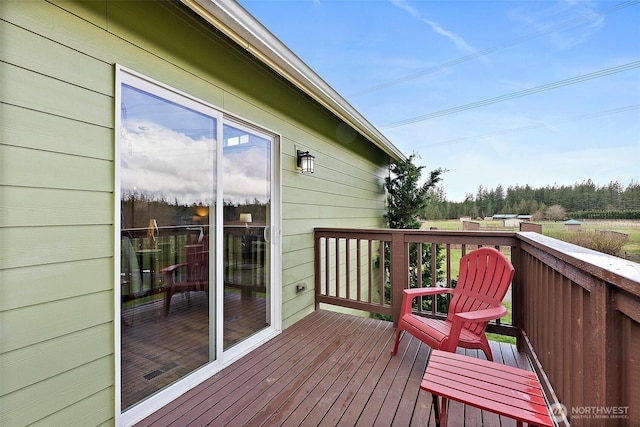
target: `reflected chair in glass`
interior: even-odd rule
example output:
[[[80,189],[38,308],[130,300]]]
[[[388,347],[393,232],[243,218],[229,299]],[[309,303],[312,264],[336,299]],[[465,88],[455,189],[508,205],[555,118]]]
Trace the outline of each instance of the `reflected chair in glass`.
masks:
[[[161,270],[164,282],[164,305],[165,315],[169,315],[172,297],[176,294],[180,293],[197,292],[205,292],[208,297],[209,287],[209,252],[207,235],[201,242],[197,242],[185,245],[186,255],[186,262],[177,264],[171,265]]]

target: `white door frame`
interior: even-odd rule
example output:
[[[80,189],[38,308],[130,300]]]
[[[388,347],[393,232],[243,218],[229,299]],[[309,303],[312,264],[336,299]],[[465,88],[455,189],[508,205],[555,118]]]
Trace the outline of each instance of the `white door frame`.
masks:
[[[250,130],[272,139],[271,162],[271,224],[270,243],[271,247],[270,268],[270,302],[271,326],[226,351],[222,351],[222,320],[223,310],[215,309],[215,319],[212,330],[215,328],[215,359],[141,402],[123,413],[121,405],[121,392],[122,388],[121,373],[121,354],[122,350],[121,329],[120,245],[121,231],[120,211],[121,173],[120,165],[121,151],[121,136],[118,130],[122,127],[121,106],[121,88],[123,83],[145,88],[156,87],[175,95],[174,101],[217,111],[214,116],[217,120],[218,131],[217,148],[217,174],[216,198],[217,206],[222,206],[222,154],[222,126],[225,121],[236,126],[247,121],[235,121],[229,114],[210,104],[117,64],[115,68],[115,110],[114,213],[114,367],[115,372],[114,385],[114,418],[116,426],[127,426],[132,425],[148,416],[212,376],[241,357],[268,341],[280,333],[282,328],[282,285],[281,210],[281,147],[279,135],[257,124],[248,123]],[[216,256],[215,269],[216,292],[210,292],[211,295],[221,301],[217,284],[223,282],[222,256]],[[217,255],[222,248],[222,209],[216,209],[216,236],[215,241]]]

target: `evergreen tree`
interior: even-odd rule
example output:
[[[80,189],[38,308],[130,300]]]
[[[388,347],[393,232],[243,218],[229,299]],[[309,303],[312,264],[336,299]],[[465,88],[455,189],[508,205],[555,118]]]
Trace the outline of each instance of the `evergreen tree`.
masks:
[[[626,188],[618,181],[613,181],[606,185],[598,186],[589,179],[571,186],[566,185],[558,186],[557,184],[535,189],[528,185],[522,186],[518,185],[509,186],[505,194],[502,186],[498,186],[495,190],[479,186],[476,195],[468,193],[463,202],[450,202],[439,199],[432,203],[441,204],[439,211],[433,206],[429,207],[431,212],[440,211],[447,218],[459,218],[463,216],[469,216],[473,218],[491,216],[498,213],[507,214],[534,214],[539,211],[543,214],[547,206],[561,205],[574,218],[595,219],[636,219],[640,210],[640,184],[632,181]]]
[[[419,184],[424,166],[416,166],[413,161],[418,155],[414,153],[405,161],[393,162],[390,167],[390,175],[385,180],[385,185],[387,192],[388,211],[385,217],[387,219],[389,228],[396,229],[416,229],[420,227],[418,219],[419,215],[426,207],[429,197],[429,191],[442,179],[441,175],[446,171],[440,168],[433,170],[428,178],[423,184]]]
[[[387,200],[388,204],[386,218],[391,229],[417,229],[421,226],[417,217],[426,209],[430,194],[437,183],[441,181],[441,175],[447,171],[439,168],[430,172],[429,176],[424,183],[420,184],[421,177],[424,166],[415,166],[414,161],[418,156],[414,153],[405,161],[394,162],[390,167],[390,176],[385,179],[385,186],[387,190]],[[417,275],[419,262],[422,275],[422,286],[430,286],[432,281],[431,266],[431,245],[427,244],[422,245],[412,244],[409,248],[409,273],[410,287],[417,287],[418,279]],[[437,277],[442,276],[441,267],[445,255],[440,246],[436,246],[436,261]],[[385,300],[390,300],[391,289],[390,282],[385,285]],[[385,254],[386,261],[385,266],[390,266],[390,254],[387,248]],[[419,255],[418,246],[422,249]],[[428,305],[427,301],[425,298],[424,303]]]

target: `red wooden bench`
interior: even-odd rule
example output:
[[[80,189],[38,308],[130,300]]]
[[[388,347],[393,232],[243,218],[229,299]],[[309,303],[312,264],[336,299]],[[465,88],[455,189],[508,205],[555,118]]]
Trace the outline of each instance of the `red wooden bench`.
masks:
[[[459,402],[508,417],[516,420],[520,427],[524,421],[530,425],[545,426],[553,426],[538,379],[533,372],[459,354],[436,350],[432,350],[421,385],[422,390],[432,393],[435,412],[436,425],[445,427],[447,419],[447,399],[451,399]]]

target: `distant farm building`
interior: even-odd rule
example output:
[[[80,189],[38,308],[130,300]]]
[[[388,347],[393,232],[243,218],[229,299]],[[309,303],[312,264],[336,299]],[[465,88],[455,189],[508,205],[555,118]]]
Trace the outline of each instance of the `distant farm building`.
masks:
[[[581,222],[572,219],[567,221],[566,221],[562,224],[564,224],[564,229],[568,231],[580,231],[581,229]]]
[[[527,215],[505,214],[496,214],[491,217],[492,220],[503,220],[503,226],[507,228],[515,228],[519,227],[520,223],[524,221],[531,221],[533,215]]]
[[[476,222],[468,221],[464,221],[462,222],[463,226],[463,230],[472,231],[479,231],[480,229],[480,223]]]

